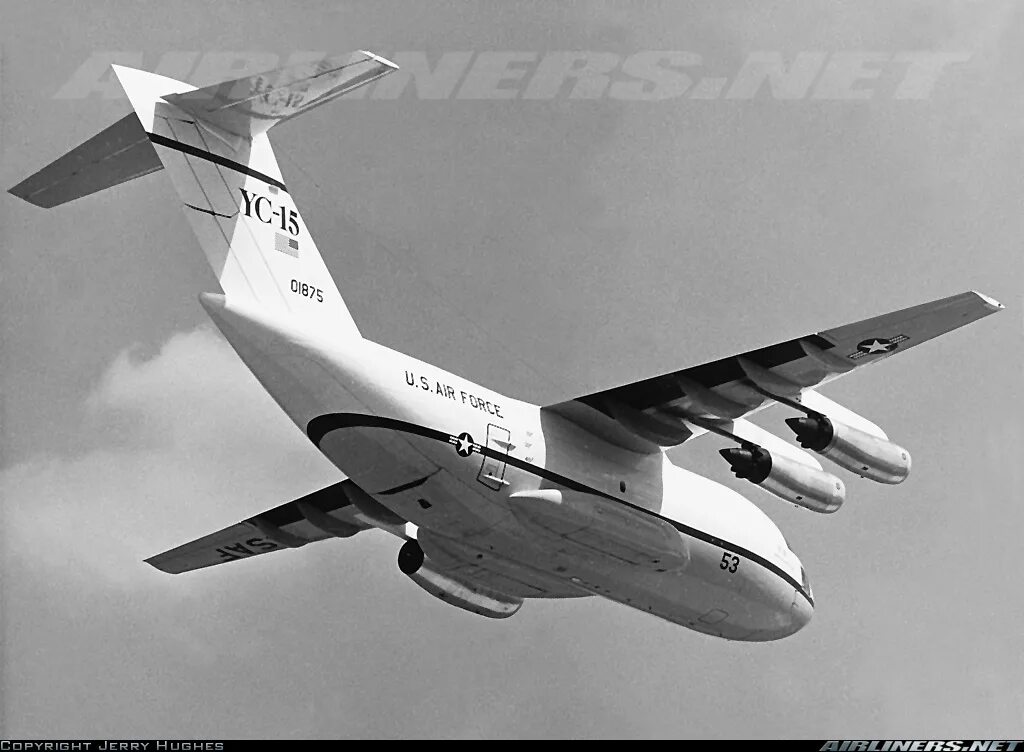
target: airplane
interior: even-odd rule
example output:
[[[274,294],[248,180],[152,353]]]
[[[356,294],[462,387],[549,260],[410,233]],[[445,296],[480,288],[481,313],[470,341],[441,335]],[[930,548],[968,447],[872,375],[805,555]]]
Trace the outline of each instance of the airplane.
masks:
[[[35,206],[50,208],[163,169],[169,177],[196,238],[219,281],[220,293],[200,292],[199,302],[247,367],[343,479],[330,485],[145,560],[160,571],[176,574],[378,529],[400,538],[397,567],[425,591],[451,605],[493,619],[517,614],[525,600],[601,596],[707,635],[737,641],[770,641],[793,635],[810,621],[815,601],[804,566],[770,518],[740,492],[672,463],[666,451],[711,434],[728,445],[719,451],[732,473],[785,502],[820,513],[836,513],[845,499],[845,484],[817,458],[878,483],[899,484],[910,474],[911,455],[873,422],[819,393],[820,387],[1004,308],[983,293],[967,292],[542,407],[516,399],[362,337],[284,181],[268,137],[269,129],[393,72],[398,67],[374,53],[359,51],[200,88],[142,70],[113,65],[134,111],[9,190]],[[747,420],[772,405],[786,409],[798,447]]]

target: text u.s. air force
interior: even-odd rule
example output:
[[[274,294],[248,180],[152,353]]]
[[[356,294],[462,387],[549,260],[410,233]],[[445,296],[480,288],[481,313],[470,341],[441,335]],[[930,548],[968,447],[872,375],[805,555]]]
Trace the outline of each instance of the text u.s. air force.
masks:
[[[445,398],[465,404],[499,418],[504,418],[499,404],[465,391],[457,390],[451,386],[437,380],[433,380],[421,375],[417,377],[413,372],[405,370],[405,381],[408,386],[421,389],[431,394]]]

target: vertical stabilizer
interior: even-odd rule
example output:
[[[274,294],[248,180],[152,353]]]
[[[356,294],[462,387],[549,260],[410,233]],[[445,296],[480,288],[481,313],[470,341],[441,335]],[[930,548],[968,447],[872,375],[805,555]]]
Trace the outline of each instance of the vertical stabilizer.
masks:
[[[358,336],[357,328],[285,184],[266,132],[270,127],[390,72],[395,66],[362,51],[341,62],[331,58],[201,89],[155,74],[114,65],[114,69],[156,153],[178,193],[187,218],[227,298],[302,319],[305,326],[326,329],[335,334]]]
[[[318,331],[334,336],[359,336],[358,330],[286,186],[266,132],[274,125],[299,115],[396,70],[394,63],[364,51],[326,58],[201,88],[152,73],[119,66],[113,67],[135,111],[10,189],[11,193],[35,205],[50,208],[166,168],[186,216],[228,300],[261,310],[265,315],[294,317],[305,331]]]

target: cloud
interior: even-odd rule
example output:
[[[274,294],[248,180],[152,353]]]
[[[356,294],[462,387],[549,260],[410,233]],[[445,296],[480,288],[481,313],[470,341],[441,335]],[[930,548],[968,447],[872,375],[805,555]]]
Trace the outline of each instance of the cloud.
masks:
[[[338,472],[310,447],[214,330],[206,327],[173,336],[152,359],[139,358],[136,348],[119,354],[87,399],[78,425],[67,425],[67,431],[82,434],[83,450],[71,456],[40,455],[0,473],[0,485],[5,501],[8,553],[26,563],[87,577],[102,577],[123,587],[150,583],[155,574],[139,561],[165,547],[212,530],[338,479]],[[243,452],[247,458],[245,474],[238,472],[236,458]]]
[[[3,624],[5,633],[3,726],[8,734],[47,735],[92,733],[180,733],[188,727],[164,716],[164,709],[182,706],[172,698],[192,676],[237,660],[257,664],[260,651],[272,649],[272,642],[255,632],[232,644],[232,628],[269,609],[256,600],[251,612],[216,613],[216,604],[255,589],[262,566],[214,577],[173,578],[148,567],[141,559],[337,480],[339,473],[314,450],[254,380],[228,346],[211,328],[204,327],[172,337],[153,358],[141,358],[136,350],[121,353],[103,375],[78,416],[70,416],[65,430],[79,438],[81,450],[68,455],[42,454],[0,472],[4,550]],[[286,551],[274,567],[284,577],[308,564],[309,557],[290,557]]]

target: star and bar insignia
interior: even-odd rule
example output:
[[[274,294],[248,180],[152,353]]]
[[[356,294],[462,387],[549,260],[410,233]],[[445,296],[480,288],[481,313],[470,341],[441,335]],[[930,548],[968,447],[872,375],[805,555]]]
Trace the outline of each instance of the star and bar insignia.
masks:
[[[876,337],[864,340],[858,343],[855,352],[849,354],[848,357],[855,360],[867,356],[888,354],[895,350],[900,343],[909,339],[906,335],[901,334],[891,337]]]
[[[467,457],[471,455],[475,449],[475,442],[470,434],[464,432],[456,437],[454,436],[449,437],[449,443],[455,446],[457,453],[463,457]]]

